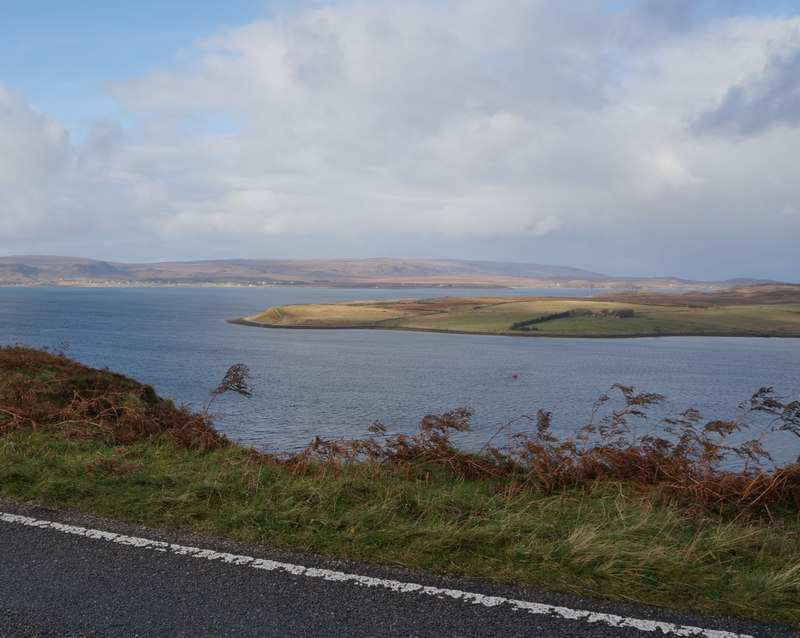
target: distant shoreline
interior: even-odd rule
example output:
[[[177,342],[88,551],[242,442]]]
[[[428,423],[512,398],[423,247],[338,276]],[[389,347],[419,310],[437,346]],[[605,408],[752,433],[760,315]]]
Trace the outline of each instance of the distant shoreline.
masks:
[[[572,289],[577,290],[590,289],[579,286],[559,285],[549,285],[545,284],[537,286],[532,285],[468,284],[412,284],[390,283],[380,285],[351,283],[345,282],[333,284],[276,284],[226,283],[198,283],[188,282],[184,283],[156,282],[103,283],[95,282],[46,282],[26,283],[0,282],[0,288],[44,288],[48,287],[63,288],[114,288],[159,287],[214,288],[252,288],[275,289],[333,289],[396,290],[439,289],[443,291],[452,290],[507,290],[533,288]],[[616,290],[617,288],[591,288],[599,291]]]
[[[674,290],[728,288],[733,286],[780,282],[751,278],[738,278],[721,281],[689,280],[672,277],[646,277],[612,276],[571,267],[473,260],[380,258],[356,259],[234,259],[127,263],[66,256],[9,255],[0,257],[0,286],[202,286],[411,289],[420,288],[465,289],[546,288],[612,290]]]

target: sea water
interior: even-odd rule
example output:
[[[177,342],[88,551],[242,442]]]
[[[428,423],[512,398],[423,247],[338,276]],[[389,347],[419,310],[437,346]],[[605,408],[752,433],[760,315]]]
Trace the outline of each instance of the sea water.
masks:
[[[800,400],[800,340],[771,338],[673,337],[624,339],[524,338],[368,330],[284,330],[255,328],[225,323],[226,318],[257,314],[271,305],[371,299],[453,296],[577,295],[590,292],[558,289],[489,291],[461,290],[296,289],[215,287],[9,287],[0,289],[0,343],[66,349],[67,355],[90,366],[105,367],[154,386],[158,393],[199,410],[231,364],[243,362],[251,371],[254,396],[222,395],[211,407],[222,414],[215,425],[223,434],[258,448],[281,451],[298,450],[315,437],[350,438],[363,436],[374,420],[381,420],[391,433],[414,433],[422,416],[466,405],[474,409],[473,431],[457,436],[458,445],[476,450],[510,419],[542,409],[552,412],[554,431],[565,434],[590,422],[594,402],[616,382],[667,396],[665,407],[675,413],[694,406],[707,420],[730,418],[740,404],[762,386],[771,386],[780,395]],[[784,435],[774,440],[777,457],[788,460],[800,453],[800,438]]]

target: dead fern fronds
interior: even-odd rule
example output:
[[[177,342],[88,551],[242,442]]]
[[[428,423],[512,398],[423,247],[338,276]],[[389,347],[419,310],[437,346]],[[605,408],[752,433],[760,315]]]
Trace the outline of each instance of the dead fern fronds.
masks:
[[[233,392],[249,398],[252,396],[252,387],[248,381],[251,377],[248,367],[242,363],[238,363],[229,367],[219,385],[210,391],[212,395],[219,395],[229,392]]]

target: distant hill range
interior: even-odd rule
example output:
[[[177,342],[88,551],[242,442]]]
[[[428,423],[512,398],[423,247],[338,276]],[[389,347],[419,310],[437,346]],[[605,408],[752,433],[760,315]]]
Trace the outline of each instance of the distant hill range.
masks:
[[[313,260],[243,259],[150,263],[119,263],[80,258],[48,256],[0,256],[0,285],[233,285],[323,287],[465,287],[486,288],[509,287],[556,287],[633,290],[648,289],[685,289],[724,288],[740,285],[776,282],[752,279],[736,279],[719,282],[686,280],[675,278],[620,278],[568,267],[484,261],[377,258],[373,259],[319,259]]]

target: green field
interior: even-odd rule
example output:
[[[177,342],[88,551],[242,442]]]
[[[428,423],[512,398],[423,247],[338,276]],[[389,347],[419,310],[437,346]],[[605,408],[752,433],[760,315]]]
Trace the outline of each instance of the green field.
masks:
[[[277,306],[240,321],[248,324],[269,327],[315,328],[367,328],[421,330],[533,336],[647,336],[670,335],[759,336],[800,336],[800,286],[743,287],[722,293],[635,293],[607,294],[584,298],[546,297],[500,297],[417,299]],[[546,317],[559,314],[568,316],[550,319]],[[514,327],[527,322],[528,326]]]

